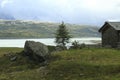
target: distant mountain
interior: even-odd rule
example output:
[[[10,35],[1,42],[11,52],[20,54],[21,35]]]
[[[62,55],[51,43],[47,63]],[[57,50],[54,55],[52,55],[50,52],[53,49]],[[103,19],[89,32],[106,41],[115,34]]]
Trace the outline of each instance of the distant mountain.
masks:
[[[15,20],[15,19],[12,15],[1,12],[0,13],[0,19],[11,20]]]
[[[0,38],[53,38],[55,33],[57,29],[60,24],[60,23],[44,22],[35,21],[31,21],[15,20],[0,20]],[[66,24],[66,26],[73,38],[74,37],[100,37],[100,34],[98,32],[98,27],[94,26],[84,25],[70,24]]]

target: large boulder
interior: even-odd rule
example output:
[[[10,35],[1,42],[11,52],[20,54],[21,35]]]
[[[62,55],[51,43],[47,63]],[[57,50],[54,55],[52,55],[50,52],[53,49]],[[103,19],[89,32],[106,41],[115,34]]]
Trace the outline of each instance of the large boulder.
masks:
[[[47,56],[49,56],[49,52],[47,46],[42,43],[38,42],[30,41],[26,41],[24,47],[24,52],[28,57],[29,55],[29,57],[31,60],[44,61]]]

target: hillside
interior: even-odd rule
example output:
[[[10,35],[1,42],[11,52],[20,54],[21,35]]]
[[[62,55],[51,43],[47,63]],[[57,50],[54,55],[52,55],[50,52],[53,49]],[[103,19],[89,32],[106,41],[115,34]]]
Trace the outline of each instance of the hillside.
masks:
[[[44,22],[34,21],[30,21],[14,20],[0,20],[0,38],[53,38],[57,28],[58,28],[58,27],[60,23]],[[73,37],[100,37],[100,34],[98,32],[98,27],[86,25],[82,25],[70,24],[66,24],[67,28],[72,36]]]
[[[13,20],[15,20],[15,18],[10,14],[5,13],[0,7],[0,19]]]

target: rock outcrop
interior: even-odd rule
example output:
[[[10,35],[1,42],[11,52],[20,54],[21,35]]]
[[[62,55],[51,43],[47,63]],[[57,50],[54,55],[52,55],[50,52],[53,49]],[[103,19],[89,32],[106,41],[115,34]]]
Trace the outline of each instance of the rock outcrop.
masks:
[[[31,41],[27,41],[25,42],[24,51],[25,55],[30,56],[28,57],[32,60],[39,61],[41,62],[46,60],[45,59],[48,55],[49,57],[49,52],[47,46],[42,43],[38,42]]]

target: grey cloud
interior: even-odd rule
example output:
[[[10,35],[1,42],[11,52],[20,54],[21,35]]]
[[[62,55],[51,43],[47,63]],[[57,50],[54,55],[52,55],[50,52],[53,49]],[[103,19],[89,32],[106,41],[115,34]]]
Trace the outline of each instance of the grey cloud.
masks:
[[[106,3],[102,5],[103,4],[97,5],[100,7],[95,7],[92,9],[88,7],[90,6],[83,4],[85,5],[83,8],[82,4],[83,5],[81,1],[83,1],[84,0],[12,0],[13,2],[8,4],[2,9],[1,10],[0,8],[1,12],[5,12],[5,13],[13,15],[16,19],[27,19],[37,20],[50,21],[54,21],[58,22],[63,21],[70,23],[85,24],[97,25],[101,25],[104,21],[111,19],[118,19],[120,18],[119,13],[120,15],[120,11],[119,4],[118,5],[116,1],[115,4],[117,4],[117,6],[111,5],[113,1],[111,1],[111,3],[106,4]],[[63,1],[67,1],[66,2],[62,4]],[[86,0],[84,1],[89,1],[90,0]],[[101,0],[103,1],[105,0]],[[105,5],[107,6],[104,6]]]

